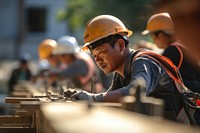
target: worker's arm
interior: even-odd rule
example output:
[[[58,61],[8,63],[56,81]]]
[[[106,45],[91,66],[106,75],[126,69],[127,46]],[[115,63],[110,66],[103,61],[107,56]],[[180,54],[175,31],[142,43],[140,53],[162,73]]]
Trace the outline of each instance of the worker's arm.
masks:
[[[131,78],[130,83],[126,86],[119,88],[118,88],[115,90],[110,89],[106,92],[97,94],[94,94],[82,91],[74,95],[75,98],[81,100],[87,100],[87,99],[99,102],[119,102],[120,98],[121,98],[124,96],[129,95],[129,92],[130,90],[138,85],[138,79],[143,79],[144,83],[143,85],[145,88],[146,94],[148,95],[156,86],[159,80],[157,79],[159,79],[162,72],[161,68],[155,63],[152,63],[152,60],[148,59],[146,59],[140,58],[142,59],[138,59],[132,63],[131,70]],[[114,78],[113,82],[120,82],[115,80]]]
[[[110,102],[115,102],[119,101],[120,98],[124,96],[129,95],[130,89],[134,89],[135,88],[140,84],[141,87],[146,91],[146,95],[149,95],[154,88],[156,88],[156,86],[158,82],[162,72],[162,70],[159,65],[158,65],[151,60],[152,59],[148,59],[141,57],[140,56],[137,60],[132,63],[131,70],[131,78],[130,83],[126,86],[120,88],[116,90],[112,91],[108,91],[106,95],[104,95],[103,101]],[[114,79],[113,82],[121,82],[116,79]],[[112,88],[110,89],[112,90]]]
[[[69,65],[68,66],[67,68],[63,70],[60,74],[61,76],[66,78],[70,77],[70,78],[78,76],[84,76],[86,75],[88,71],[88,67],[86,63],[82,60],[78,60],[73,63]]]

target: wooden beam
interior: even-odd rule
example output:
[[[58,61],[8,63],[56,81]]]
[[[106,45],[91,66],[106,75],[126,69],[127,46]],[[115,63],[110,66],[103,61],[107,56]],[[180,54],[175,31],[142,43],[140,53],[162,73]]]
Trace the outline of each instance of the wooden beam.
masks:
[[[12,91],[11,94],[11,96],[16,97],[33,97],[32,93],[28,92],[24,92]]]
[[[11,115],[3,115],[5,116],[0,116],[0,125],[3,126],[12,126],[10,125],[15,126],[21,126],[19,125],[23,126],[21,125],[31,126],[32,118],[33,120],[32,116],[25,116]]]
[[[35,130],[37,129],[33,128],[21,127],[1,127],[0,125],[0,132],[3,133],[33,133],[37,132]]]
[[[39,101],[39,98],[32,98],[18,97],[6,97],[5,100],[6,103],[20,103],[22,101]]]

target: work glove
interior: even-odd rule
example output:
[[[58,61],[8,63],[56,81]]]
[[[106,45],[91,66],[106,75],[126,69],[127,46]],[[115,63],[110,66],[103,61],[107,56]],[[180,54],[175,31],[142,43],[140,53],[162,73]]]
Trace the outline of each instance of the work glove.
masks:
[[[66,89],[65,90],[63,89],[61,90],[64,90],[63,95],[65,97],[69,99],[71,98],[73,94],[77,93],[77,90],[75,89],[70,88]]]
[[[105,93],[93,94],[95,93],[90,93],[86,91],[78,91],[72,95],[71,98],[78,100],[88,100],[90,102],[102,102],[103,100],[104,95],[105,97],[106,91]]]

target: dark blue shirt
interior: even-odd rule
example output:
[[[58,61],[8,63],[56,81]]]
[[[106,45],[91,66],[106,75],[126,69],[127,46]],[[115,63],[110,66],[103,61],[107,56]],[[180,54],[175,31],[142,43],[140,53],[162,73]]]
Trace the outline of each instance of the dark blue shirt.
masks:
[[[135,51],[131,50],[130,49],[130,53],[127,55],[125,63],[124,72],[125,76],[124,78],[117,73],[115,73],[112,85],[109,90],[119,90],[123,96],[129,95],[129,93],[130,89],[134,88],[136,85],[137,80],[141,78],[144,79],[145,83],[144,82],[145,90],[147,96],[152,96],[158,98],[162,98],[165,102],[165,115],[171,114],[169,115],[171,116],[166,116],[170,119],[175,119],[176,116],[179,111],[181,105],[180,104],[180,98],[177,94],[178,92],[177,90],[173,79],[169,77],[167,73],[163,67],[159,64],[150,58],[148,57],[143,56],[137,57],[133,62],[133,58],[135,55]]]

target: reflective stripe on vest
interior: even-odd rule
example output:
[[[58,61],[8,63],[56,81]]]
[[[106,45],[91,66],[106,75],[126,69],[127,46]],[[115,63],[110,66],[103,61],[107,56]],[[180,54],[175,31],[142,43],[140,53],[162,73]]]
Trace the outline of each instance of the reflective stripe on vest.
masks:
[[[183,83],[178,70],[176,66],[173,64],[171,60],[166,57],[165,57],[161,55],[159,55],[150,51],[144,51],[142,50],[138,52],[133,59],[133,62],[137,57],[142,56],[146,56],[160,64],[166,71],[169,76],[173,79],[177,89],[180,93],[187,92],[187,88]],[[180,110],[176,117],[176,120],[180,122],[185,122],[183,123],[189,124],[190,122],[187,114],[183,106]],[[173,72],[174,70],[174,75],[169,69],[170,66],[172,70]],[[169,66],[167,66],[168,64]],[[161,60],[158,60],[159,59]]]
[[[164,56],[156,54],[156,53],[149,51],[144,51],[142,50],[138,52],[133,59],[134,61],[137,57],[142,56],[146,56],[160,64],[166,71],[169,76],[177,82],[181,84],[182,85],[184,85],[181,78],[179,74],[179,72],[177,68],[173,63],[171,60]],[[177,88],[181,93],[185,91],[186,90],[179,89]],[[168,67],[169,67],[171,67],[171,68],[174,72],[173,74],[169,69]],[[156,58],[160,59],[160,61],[156,59]],[[162,61],[163,63],[159,62]],[[169,65],[168,66],[167,68],[167,66],[165,65]],[[164,62],[165,64],[163,64]]]

